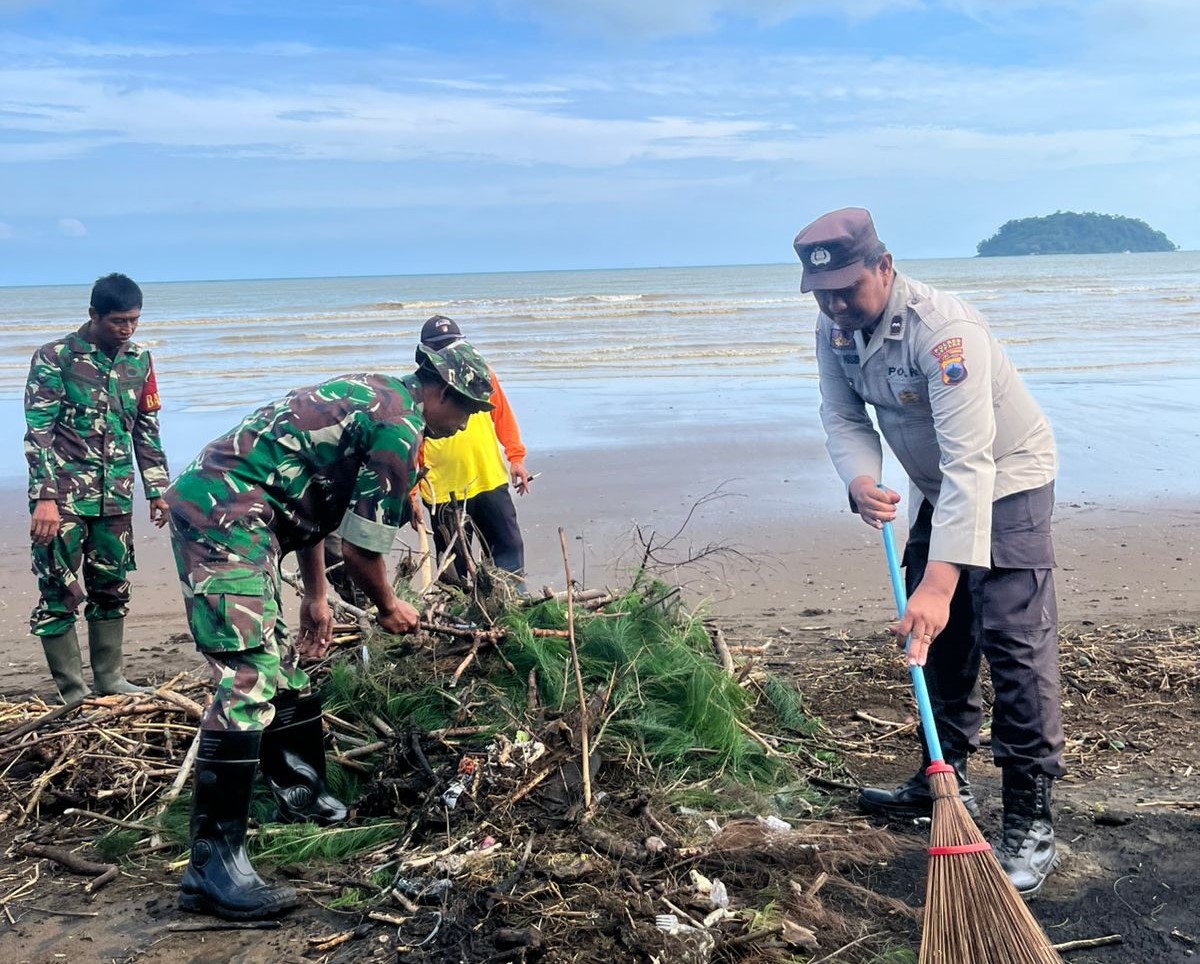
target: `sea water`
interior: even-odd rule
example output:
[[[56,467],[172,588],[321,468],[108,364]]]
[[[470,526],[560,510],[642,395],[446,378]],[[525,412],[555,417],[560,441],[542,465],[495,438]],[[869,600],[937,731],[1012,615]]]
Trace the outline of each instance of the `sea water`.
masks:
[[[235,425],[246,412],[290,390],[350,371],[410,372],[418,330],[436,312],[454,317],[499,374],[532,453],[583,448],[622,448],[762,437],[767,444],[811,451],[820,441],[814,343],[815,302],[799,291],[800,267],[777,265],[348,278],[148,283],[137,340],[153,351],[163,404],[162,433],[173,468],[182,468],[205,442]],[[1200,252],[901,261],[900,271],[962,297],[982,311],[1052,420],[1060,448],[1059,497],[1103,493],[1121,496],[1200,492],[1200,339]],[[0,448],[0,481],[17,485],[23,477],[21,398],[30,357],[38,345],[67,333],[86,320],[87,285],[0,289],[0,410],[5,428]]]

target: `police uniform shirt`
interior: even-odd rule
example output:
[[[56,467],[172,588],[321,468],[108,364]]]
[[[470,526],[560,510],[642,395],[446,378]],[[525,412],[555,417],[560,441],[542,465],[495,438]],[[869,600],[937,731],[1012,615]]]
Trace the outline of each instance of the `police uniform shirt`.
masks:
[[[993,500],[1048,484],[1056,475],[1056,451],[1050,425],[982,317],[960,299],[896,273],[886,311],[867,341],[862,332],[840,329],[822,312],[817,327],[817,357],[822,400],[820,412],[832,461],[845,484],[862,475],[881,478],[882,454],[879,438],[865,408],[873,405],[880,430],[916,489],[935,507],[929,558],[965,566],[989,568]]]

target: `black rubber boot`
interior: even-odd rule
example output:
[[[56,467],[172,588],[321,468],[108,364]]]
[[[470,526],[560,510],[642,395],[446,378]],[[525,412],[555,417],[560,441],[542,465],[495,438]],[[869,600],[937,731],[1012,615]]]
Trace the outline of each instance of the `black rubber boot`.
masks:
[[[326,763],[321,717],[322,705],[320,695],[315,693],[299,697],[290,692],[278,695],[272,701],[276,707],[275,717],[263,734],[261,760],[264,778],[275,796],[277,804],[276,819],[285,822],[310,821],[325,825],[339,823],[347,819],[346,805],[329,793],[325,785]]]
[[[925,771],[926,763],[910,779],[892,791],[876,788],[864,788],[860,793],[858,804],[864,811],[890,819],[909,820],[932,816],[933,801]],[[967,775],[966,757],[947,758],[946,762],[953,766],[958,781],[960,798],[971,817],[977,820],[979,812]]]
[[[182,878],[178,904],[182,910],[213,915],[230,920],[250,920],[271,917],[298,905],[299,897],[291,887],[267,885],[253,869],[244,849],[249,806],[262,735],[260,731],[201,731],[194,781],[190,860]]]
[[[1003,822],[1001,835],[993,843],[994,852],[1016,890],[1026,899],[1034,897],[1059,863],[1056,847],[1051,808],[1051,790],[1052,778],[1044,774],[1010,768],[1003,770],[1002,783],[1003,805]]]

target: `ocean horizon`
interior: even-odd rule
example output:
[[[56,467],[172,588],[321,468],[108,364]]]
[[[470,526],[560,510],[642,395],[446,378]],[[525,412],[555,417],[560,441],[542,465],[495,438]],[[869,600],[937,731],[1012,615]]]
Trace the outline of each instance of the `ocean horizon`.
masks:
[[[253,275],[218,278],[170,278],[139,281],[139,285],[196,284],[210,284],[256,282],[351,281],[359,280],[489,276],[508,275],[543,275],[608,272],[639,272],[669,270],[702,270],[706,269],[798,267],[795,261],[785,259],[777,262],[735,262],[706,264],[640,265],[576,268],[528,268],[517,271],[401,272],[393,273],[312,275]],[[946,255],[935,258],[909,259],[905,263],[916,264],[935,262],[1011,260],[1020,261],[1029,258],[1121,257],[1142,254],[1193,255],[1200,254],[1200,249],[1178,249],[1173,252],[1139,252],[1129,251],[1095,255],[1074,255],[1055,252],[1017,256]],[[71,288],[88,291],[91,281],[28,284],[0,283],[0,291]]]
[[[531,453],[663,445],[749,433],[805,453],[821,443],[813,339],[816,303],[799,292],[800,265],[782,264],[157,282],[144,283],[145,304],[136,339],[153,351],[163,402],[163,435],[174,472],[182,469],[206,441],[231,428],[250,410],[289,391],[348,371],[410,371],[419,325],[433,313],[453,316],[494,367],[516,411]],[[1200,318],[1200,251],[1147,254],[897,260],[900,271],[961,296],[984,314],[1053,421],[1061,452],[1060,496],[1148,494],[1184,484],[1189,492],[1200,490],[1200,439],[1193,414],[1200,399],[1200,352],[1195,334]],[[0,287],[0,406],[13,430],[0,452],[0,483],[18,485],[23,476],[21,399],[30,356],[38,346],[83,324],[90,285]]]

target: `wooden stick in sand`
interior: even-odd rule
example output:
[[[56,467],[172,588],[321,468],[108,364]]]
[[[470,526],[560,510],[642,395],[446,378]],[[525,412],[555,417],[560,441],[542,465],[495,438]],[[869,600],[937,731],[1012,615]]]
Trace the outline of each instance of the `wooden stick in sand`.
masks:
[[[582,753],[581,768],[585,810],[590,812],[591,806],[590,762],[590,740],[587,702],[584,689],[575,636],[573,583],[564,528],[558,527],[564,565],[566,584],[567,628],[570,656],[573,669],[580,712],[581,747]]]
[[[435,580],[433,569],[433,560],[430,550],[429,537],[423,510],[417,517],[418,550],[421,555],[421,560],[414,589],[419,596],[424,596],[433,584]]]

